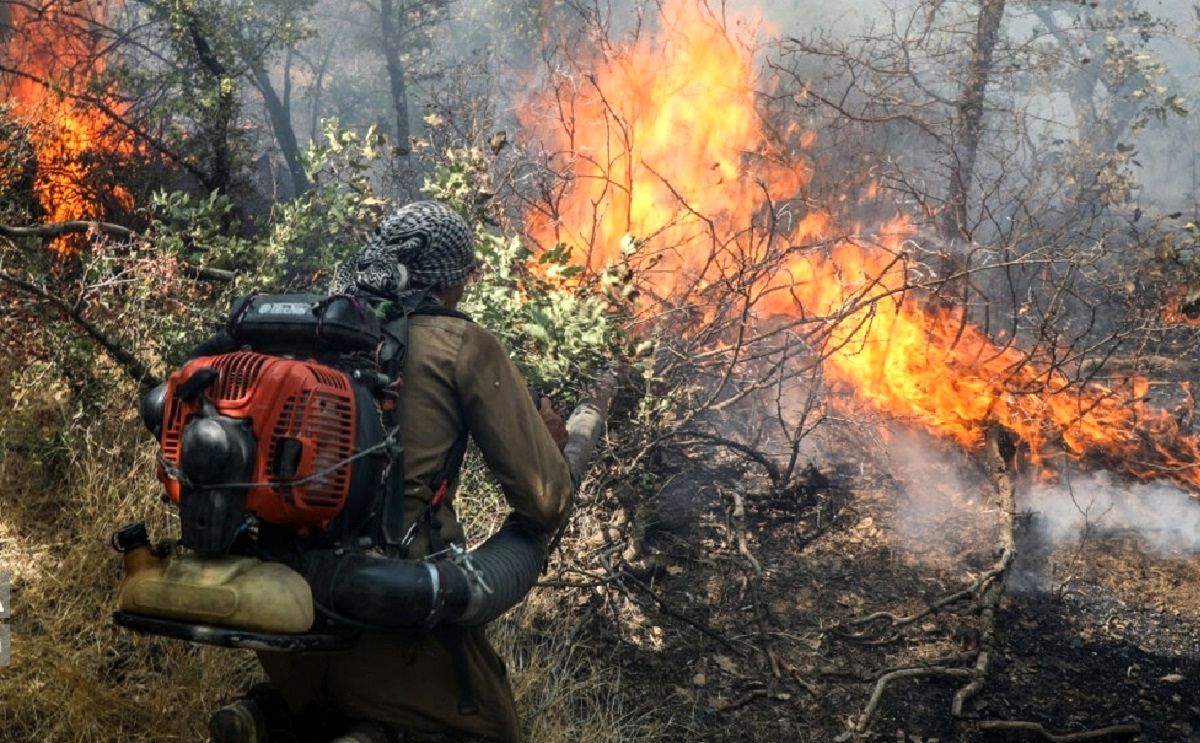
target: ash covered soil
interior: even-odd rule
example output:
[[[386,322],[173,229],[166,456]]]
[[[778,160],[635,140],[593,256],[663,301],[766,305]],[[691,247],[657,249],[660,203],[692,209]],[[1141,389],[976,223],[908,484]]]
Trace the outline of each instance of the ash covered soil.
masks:
[[[656,463],[652,497],[610,492],[586,509],[593,560],[567,569],[603,578],[603,584],[577,593],[577,641],[621,670],[622,710],[661,739],[686,741],[1004,741],[1075,740],[1200,741],[1200,556],[1188,552],[1163,553],[1139,535],[1105,527],[1103,518],[1091,515],[1086,533],[1074,540],[1048,544],[1035,527],[1036,513],[1018,518],[1017,557],[995,617],[993,641],[988,644],[976,603],[968,597],[905,623],[937,601],[969,587],[994,564],[998,524],[988,479],[978,459],[920,437],[907,441],[826,440],[821,451],[889,451],[872,459],[819,459],[800,488],[773,494],[761,476],[709,449],[674,452]],[[985,686],[966,701],[960,718],[951,714],[952,703],[982,649],[989,652]],[[879,677],[897,669],[923,669],[886,685],[864,728],[863,720]],[[891,614],[857,625],[854,620],[879,612]],[[1043,731],[1019,728],[1016,723],[1039,723]]]

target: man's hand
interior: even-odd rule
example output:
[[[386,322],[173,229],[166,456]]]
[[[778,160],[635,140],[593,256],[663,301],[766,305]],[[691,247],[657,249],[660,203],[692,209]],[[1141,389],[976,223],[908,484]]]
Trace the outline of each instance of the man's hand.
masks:
[[[568,435],[564,421],[553,408],[548,397],[542,396],[540,400],[538,412],[553,440],[561,451],[566,447]]]

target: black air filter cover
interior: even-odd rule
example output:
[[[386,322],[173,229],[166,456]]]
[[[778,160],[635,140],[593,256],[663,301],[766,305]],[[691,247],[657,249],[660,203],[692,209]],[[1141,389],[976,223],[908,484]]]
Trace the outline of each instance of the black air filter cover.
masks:
[[[364,299],[350,295],[278,294],[255,294],[235,300],[227,325],[228,331],[238,345],[247,345],[260,352],[288,353],[292,348],[304,353],[316,350],[351,351],[371,351],[378,345],[381,336],[378,318]]]

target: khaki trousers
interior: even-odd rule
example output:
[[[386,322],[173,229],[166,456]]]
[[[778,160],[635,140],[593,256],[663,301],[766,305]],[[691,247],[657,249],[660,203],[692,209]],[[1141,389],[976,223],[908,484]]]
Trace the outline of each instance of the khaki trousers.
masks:
[[[481,627],[458,629],[438,629],[417,634],[364,634],[350,651],[326,654],[259,653],[260,662],[293,713],[300,715],[315,708],[329,706],[349,720],[375,721],[417,734],[425,733],[484,738],[505,743],[521,743],[520,723],[504,664],[487,639]],[[469,682],[474,709],[465,705],[455,658],[454,643],[461,643],[461,663]]]

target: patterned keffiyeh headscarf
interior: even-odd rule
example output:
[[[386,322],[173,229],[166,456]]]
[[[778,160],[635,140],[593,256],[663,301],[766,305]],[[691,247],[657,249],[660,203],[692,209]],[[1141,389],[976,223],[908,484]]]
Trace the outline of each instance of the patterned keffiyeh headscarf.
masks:
[[[405,205],[382,221],[375,234],[360,252],[343,263],[336,272],[330,286],[330,293],[351,293],[400,301],[418,289],[451,287],[464,283],[476,267],[471,230],[463,218],[442,204],[432,201],[421,201]]]

